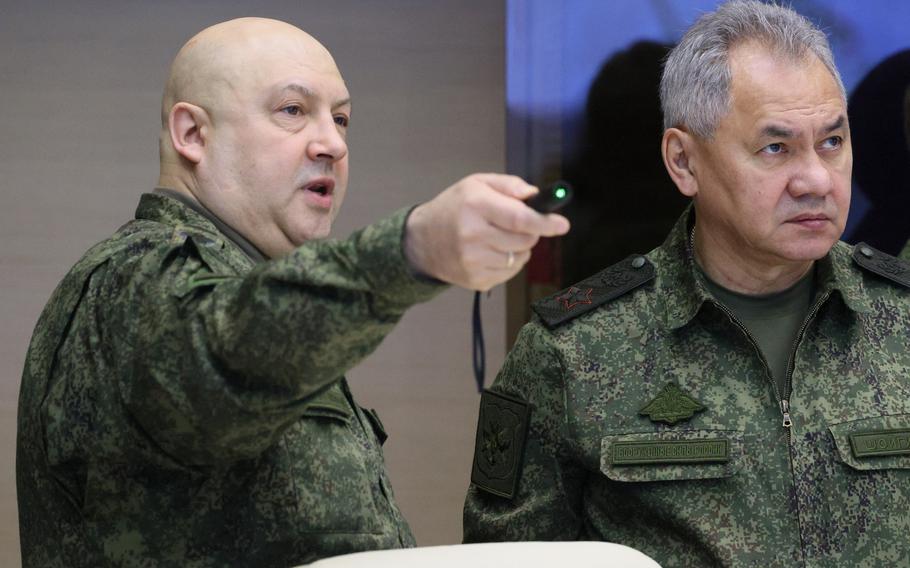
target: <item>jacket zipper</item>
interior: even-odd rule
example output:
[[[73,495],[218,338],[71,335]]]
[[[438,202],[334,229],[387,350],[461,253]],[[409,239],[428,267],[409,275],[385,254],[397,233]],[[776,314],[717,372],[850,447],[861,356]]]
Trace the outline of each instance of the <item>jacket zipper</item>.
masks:
[[[821,307],[831,294],[826,291],[813,305],[800,328],[794,341],[788,362],[787,373],[785,383],[785,393],[780,392],[774,379],[770,373],[770,367],[755,338],[730,310],[718,302],[712,302],[722,311],[741,329],[757,352],[765,368],[766,375],[772,383],[772,388],[779,401],[779,407],[783,417],[782,426],[787,430],[788,452],[788,458],[792,480],[795,485],[795,475],[793,466],[792,443],[792,419],[790,411],[789,397],[792,393],[792,376],[795,369],[795,355],[809,325],[814,319]],[[800,543],[803,554],[805,550],[802,534],[802,529],[800,525]],[[799,521],[799,513],[797,510],[797,524],[802,525]]]
[[[788,427],[792,424],[789,413],[789,402],[783,398],[771,374],[769,365],[757,341],[749,331],[738,319],[731,310],[719,302],[712,300],[712,303],[728,316],[731,320],[745,335],[757,354],[758,354],[764,368],[766,377],[771,383],[775,395],[784,418],[784,426]]]
[[[815,303],[809,312],[798,332],[793,344],[788,363],[785,384],[785,397],[780,400],[782,410],[784,418],[783,425],[789,429],[792,425],[790,414],[789,398],[792,393],[792,376],[795,369],[795,357],[798,347],[802,340],[809,325],[814,319],[821,307],[827,300],[832,292],[828,291],[823,294]]]
[[[814,304],[801,326],[793,343],[788,362],[785,384],[785,392],[781,393],[776,382],[770,374],[770,367],[755,338],[730,310],[722,304],[712,300],[713,304],[729,317],[734,324],[743,332],[759,356],[764,367],[766,376],[770,381],[774,392],[777,398],[782,417],[782,426],[788,429],[792,428],[792,418],[789,400],[792,390],[792,376],[795,369],[795,355],[808,327],[831,293],[826,291]]]

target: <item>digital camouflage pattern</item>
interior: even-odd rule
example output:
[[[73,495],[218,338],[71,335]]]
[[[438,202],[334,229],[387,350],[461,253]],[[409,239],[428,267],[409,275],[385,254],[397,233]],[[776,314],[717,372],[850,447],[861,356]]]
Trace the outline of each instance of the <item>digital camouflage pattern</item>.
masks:
[[[282,259],[256,264],[202,215],[165,196],[147,193],[141,199],[135,219],[86,253],[58,286],[36,325],[24,371],[19,403],[17,478],[23,567],[126,566],[289,566],[348,551],[413,546],[414,539],[393,498],[381,451],[382,427],[375,414],[356,406],[342,375],[376,347],[410,305],[439,293],[441,284],[418,281],[410,273],[400,247],[407,211],[402,211],[343,240],[309,242]]]
[[[850,246],[840,243],[817,266],[818,293],[791,361],[792,393],[781,396],[753,340],[709,295],[689,253],[685,215],[663,245],[646,256],[656,269],[656,277],[624,295],[549,331],[539,317],[524,327],[491,390],[527,401],[532,408],[516,496],[509,500],[471,485],[464,512],[465,541],[590,539],[621,543],[645,552],[666,568],[705,566],[910,566],[910,288],[857,266]],[[670,384],[705,408],[671,424],[641,413]],[[892,276],[910,277],[910,265],[871,251]],[[792,426],[783,428],[781,398],[787,397]],[[855,454],[850,443],[870,446],[872,453]],[[664,397],[664,408],[692,406]]]

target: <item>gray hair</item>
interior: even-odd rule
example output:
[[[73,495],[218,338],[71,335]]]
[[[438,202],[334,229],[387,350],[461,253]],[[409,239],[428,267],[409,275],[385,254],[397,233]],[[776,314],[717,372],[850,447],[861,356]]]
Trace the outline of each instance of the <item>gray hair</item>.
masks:
[[[695,135],[704,138],[712,137],[719,121],[729,111],[731,74],[728,62],[730,49],[744,42],[752,40],[759,42],[775,53],[800,62],[810,53],[818,57],[835,79],[845,100],[846,95],[842,80],[835,66],[832,53],[825,34],[804,17],[787,7],[750,0],[732,0],[720,6],[716,11],[703,15],[686,32],[679,43],[668,55],[661,80],[660,93],[665,128],[685,126]]]

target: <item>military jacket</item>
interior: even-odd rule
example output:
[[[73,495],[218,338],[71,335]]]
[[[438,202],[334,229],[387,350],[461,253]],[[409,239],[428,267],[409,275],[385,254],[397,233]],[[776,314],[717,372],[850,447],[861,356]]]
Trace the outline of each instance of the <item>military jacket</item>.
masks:
[[[900,255],[901,258],[905,260],[910,261],[910,241],[909,239],[906,245]]]
[[[288,566],[351,551],[414,545],[413,537],[393,498],[380,447],[385,435],[376,414],[356,406],[342,374],[373,350],[410,305],[439,293],[442,285],[414,278],[400,248],[407,210],[368,227],[345,240],[308,242],[283,258],[257,264],[203,216],[169,197],[148,193],[142,197],[134,220],[88,251],[56,288],[35,328],[25,366],[19,399],[17,477],[23,567],[128,566]]]
[[[786,392],[779,392],[753,337],[708,293],[690,252],[685,216],[662,245],[644,257],[631,258],[536,305],[539,316],[523,328],[492,388],[482,399],[473,474],[464,512],[465,541],[591,539],[621,543],[645,552],[666,568],[720,566],[910,566],[910,266],[869,247],[838,244],[816,266],[817,293],[792,350]]]

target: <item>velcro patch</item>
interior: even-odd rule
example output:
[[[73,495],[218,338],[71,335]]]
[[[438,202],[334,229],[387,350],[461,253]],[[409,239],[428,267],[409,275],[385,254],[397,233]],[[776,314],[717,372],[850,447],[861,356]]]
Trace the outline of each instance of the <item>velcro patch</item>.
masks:
[[[853,453],[856,458],[866,458],[882,456],[903,455],[910,455],[910,429],[895,429],[853,433],[849,437]]]
[[[671,440],[631,441],[615,442],[611,449],[612,465],[674,464],[681,463],[703,463],[726,462],[730,460],[730,442],[726,437],[700,440]]]
[[[515,496],[520,475],[525,444],[530,415],[530,407],[527,402],[503,394],[486,390],[482,393],[475,445],[475,452],[471,480],[478,488],[498,496],[511,499]]]

